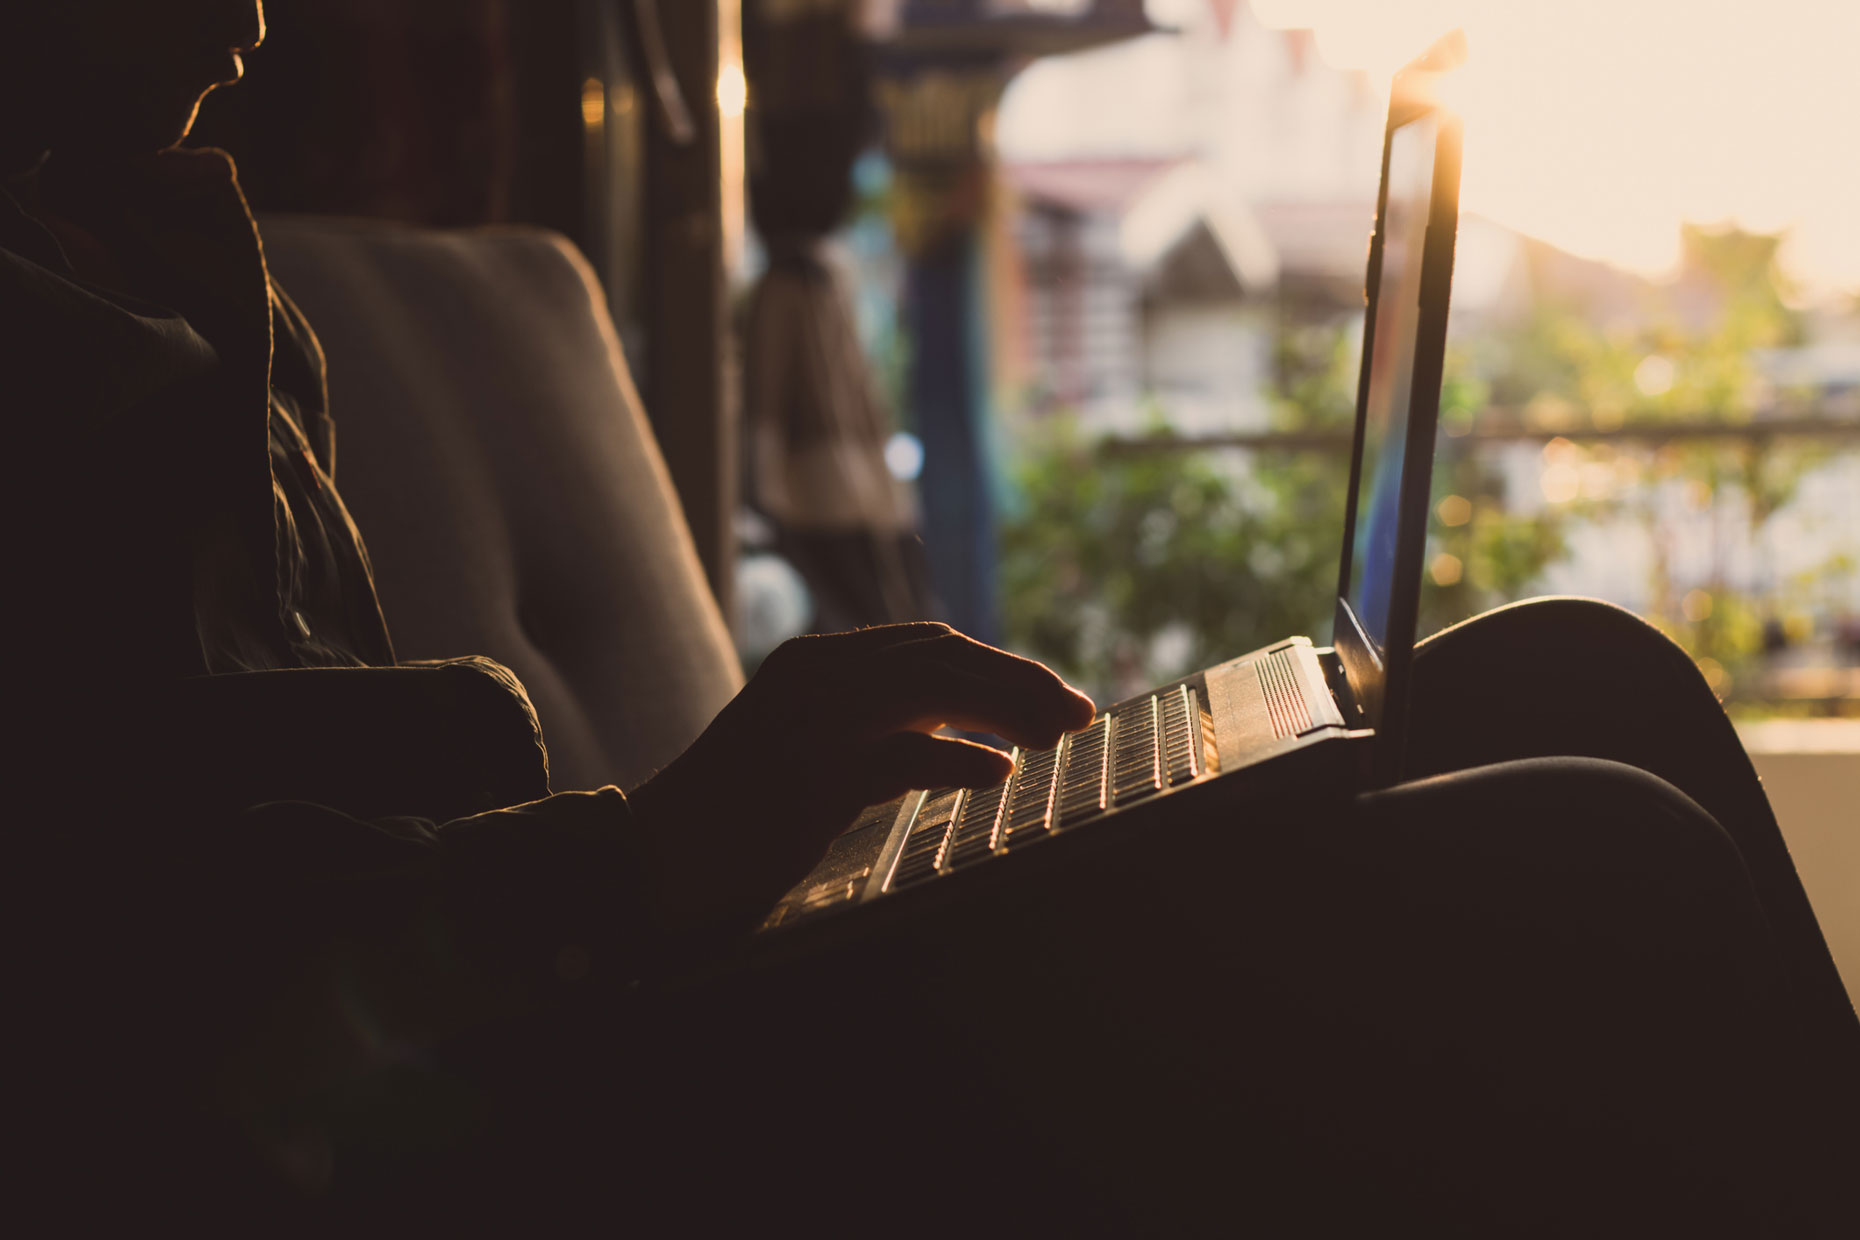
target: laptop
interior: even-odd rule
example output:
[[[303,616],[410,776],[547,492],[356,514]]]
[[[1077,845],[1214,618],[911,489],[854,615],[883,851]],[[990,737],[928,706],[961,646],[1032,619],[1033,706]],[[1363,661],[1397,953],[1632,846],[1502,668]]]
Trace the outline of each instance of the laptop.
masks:
[[[1458,214],[1462,128],[1439,94],[1443,76],[1464,58],[1464,41],[1456,32],[1394,78],[1366,276],[1366,312],[1345,528],[1330,646],[1295,636],[1115,704],[1050,750],[1014,750],[1011,777],[989,788],[922,790],[869,810],[837,840],[819,866],[780,901],[761,927],[767,935],[872,904],[904,900],[1031,848],[1060,850],[1065,840],[1117,834],[1111,825],[1140,826],[1164,813],[1199,812],[1313,789],[1331,796],[1394,783],[1401,773]]]

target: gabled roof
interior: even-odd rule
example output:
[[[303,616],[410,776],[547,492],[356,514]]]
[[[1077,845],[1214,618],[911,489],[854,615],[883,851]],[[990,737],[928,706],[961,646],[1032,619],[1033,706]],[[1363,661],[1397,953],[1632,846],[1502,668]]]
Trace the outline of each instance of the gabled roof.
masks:
[[[1130,267],[1141,272],[1155,271],[1178,247],[1204,229],[1217,248],[1241,290],[1250,293],[1274,286],[1280,275],[1280,257],[1252,211],[1237,193],[1224,192],[1212,172],[1201,162],[1183,162],[1155,180],[1124,213],[1120,226],[1120,246]]]
[[[1190,159],[1101,159],[1004,165],[1003,175],[1027,201],[1085,214],[1108,215],[1118,222],[1119,249],[1129,269],[1151,277],[1184,245],[1211,242],[1233,285],[1246,293],[1272,287],[1278,279],[1279,261],[1271,242],[1238,194],[1223,193],[1207,165]]]

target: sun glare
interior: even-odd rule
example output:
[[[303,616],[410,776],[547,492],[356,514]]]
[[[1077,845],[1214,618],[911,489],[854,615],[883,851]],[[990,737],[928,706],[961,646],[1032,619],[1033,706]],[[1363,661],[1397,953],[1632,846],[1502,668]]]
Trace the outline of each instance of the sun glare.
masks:
[[[1860,5],[1819,0],[1569,0],[1553,6],[1499,0],[1250,0],[1256,17],[1272,28],[1310,28],[1320,57],[1338,69],[1362,69],[1377,83],[1440,33],[1457,26],[1465,30],[1472,51],[1458,91],[1468,127],[1463,206],[1575,252],[1651,273],[1676,262],[1680,221],[1791,231],[1782,261],[1811,292],[1860,290],[1860,161],[1853,157],[1852,127],[1860,118],[1860,76],[1852,68],[1860,37]]]
[[[720,67],[716,87],[716,93],[720,111],[724,116],[734,118],[742,115],[746,107],[748,94],[746,77],[742,65],[736,62],[727,62]]]

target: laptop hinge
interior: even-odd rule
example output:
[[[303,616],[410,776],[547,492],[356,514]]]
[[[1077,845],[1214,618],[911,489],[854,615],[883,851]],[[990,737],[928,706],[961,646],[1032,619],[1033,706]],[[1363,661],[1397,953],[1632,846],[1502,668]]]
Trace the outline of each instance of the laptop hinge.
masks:
[[[1324,647],[1314,650],[1328,687],[1345,721],[1345,727],[1357,727],[1362,716],[1362,711],[1353,694],[1340,657],[1333,647]]]

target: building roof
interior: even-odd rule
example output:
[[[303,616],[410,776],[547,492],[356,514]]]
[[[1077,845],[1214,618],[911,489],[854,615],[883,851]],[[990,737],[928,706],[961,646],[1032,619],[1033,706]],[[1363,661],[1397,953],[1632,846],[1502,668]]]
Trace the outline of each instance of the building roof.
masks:
[[[1160,273],[1169,258],[1184,245],[1204,237],[1227,268],[1237,289],[1249,293],[1275,286],[1281,273],[1280,257],[1249,206],[1236,194],[1224,191],[1210,170],[1199,162],[1181,162],[1151,182],[1121,215],[1120,247],[1133,270]]]
[[[1247,206],[1233,195],[1222,193],[1208,167],[1197,160],[1133,158],[1006,164],[1001,172],[1026,201],[1116,220],[1122,257],[1131,269],[1155,278],[1183,246],[1194,246],[1223,264],[1232,288],[1249,292],[1271,287],[1278,279],[1279,263],[1271,245]]]

